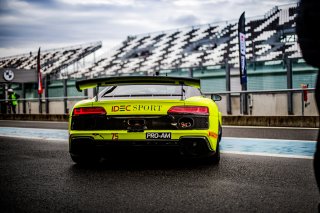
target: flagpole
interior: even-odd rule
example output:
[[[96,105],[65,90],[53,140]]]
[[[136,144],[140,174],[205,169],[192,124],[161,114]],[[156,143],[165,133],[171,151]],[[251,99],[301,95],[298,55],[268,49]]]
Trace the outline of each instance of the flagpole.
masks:
[[[38,96],[39,110],[39,114],[42,114],[42,94],[43,90],[42,85],[41,66],[40,59],[40,46],[39,48],[37,58],[37,77],[38,81],[37,86],[38,90],[37,88]]]
[[[245,13],[244,11],[240,17],[238,24],[238,32],[239,52],[239,60],[240,80],[242,92],[247,90],[247,73],[246,60],[246,56],[245,27]],[[240,95],[240,108],[241,114],[247,115],[248,113],[247,93],[243,93],[241,94]]]
[[[42,114],[42,94],[38,94],[38,98],[39,108],[39,114]]]

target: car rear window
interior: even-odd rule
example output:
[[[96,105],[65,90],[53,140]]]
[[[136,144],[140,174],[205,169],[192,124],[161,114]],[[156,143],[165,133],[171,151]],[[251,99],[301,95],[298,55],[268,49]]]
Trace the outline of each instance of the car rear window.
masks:
[[[100,92],[99,96],[102,98],[123,98],[121,97],[130,98],[139,98],[143,97],[150,98],[154,97],[155,98],[161,98],[180,99],[184,91],[184,97],[187,98],[194,96],[201,96],[201,93],[199,89],[194,87],[189,86],[173,85],[118,85],[116,86],[106,87]]]

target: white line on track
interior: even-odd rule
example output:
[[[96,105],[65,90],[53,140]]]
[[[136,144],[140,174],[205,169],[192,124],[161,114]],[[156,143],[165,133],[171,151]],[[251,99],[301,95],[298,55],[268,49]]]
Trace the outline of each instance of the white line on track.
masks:
[[[278,139],[261,138],[246,138],[230,137],[222,137],[222,139],[236,140],[247,141],[249,140],[253,141],[251,140],[264,141],[268,141],[285,142],[291,142],[308,143],[315,143],[318,141],[310,140],[300,140]]]
[[[301,130],[317,130],[320,128],[314,128],[298,127],[278,127],[262,126],[234,126],[224,125],[221,127],[226,128],[238,128],[242,129],[240,128],[247,129],[284,129]]]
[[[59,142],[68,142],[68,140],[66,139],[49,138],[39,137],[32,137],[20,136],[10,135],[0,134],[0,137],[18,138],[28,139],[35,140],[42,140],[46,141]]]
[[[306,159],[312,159],[314,158],[309,156],[293,155],[277,154],[263,153],[247,152],[228,151],[221,151],[222,154],[229,154],[244,155],[261,156],[272,157],[289,158]]]
[[[69,123],[66,121],[38,121],[22,120],[0,120],[0,122],[6,122],[10,121],[8,122],[12,121],[16,122],[31,123]]]
[[[261,152],[253,152],[233,151],[228,151],[222,150],[221,153],[231,154],[246,155],[259,156],[280,157],[288,158],[309,159],[313,159],[313,157],[311,156],[296,155],[286,154],[276,154]],[[32,139],[46,142],[51,141],[49,142],[68,143],[68,139],[60,138],[55,138],[43,136],[31,136],[30,138],[30,134],[27,138],[25,135],[16,135],[4,134],[0,134],[0,136],[5,137],[15,138]],[[256,140],[257,141],[266,141],[289,142],[312,143],[316,144],[316,141],[311,141],[291,140],[284,140],[270,139],[250,138],[244,138],[228,137],[224,137],[222,138],[222,142],[223,144],[223,139],[229,140],[236,141],[238,140],[239,142],[244,141]],[[46,130],[50,132],[54,132],[56,130],[44,129],[34,129],[40,131],[42,130]],[[61,131],[65,132],[68,130],[58,130]],[[16,128],[19,129],[24,129],[22,128]]]

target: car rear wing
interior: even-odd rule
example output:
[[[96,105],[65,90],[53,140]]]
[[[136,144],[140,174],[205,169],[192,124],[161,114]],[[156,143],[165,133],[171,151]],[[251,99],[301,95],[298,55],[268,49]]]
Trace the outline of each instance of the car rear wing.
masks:
[[[200,88],[200,79],[188,78],[177,77],[157,76],[120,76],[118,77],[114,77],[102,78],[83,80],[76,81],[76,87],[79,92],[80,92],[85,89],[104,86],[111,86],[125,84],[166,84],[173,85],[171,84],[179,85],[194,86],[192,87]]]

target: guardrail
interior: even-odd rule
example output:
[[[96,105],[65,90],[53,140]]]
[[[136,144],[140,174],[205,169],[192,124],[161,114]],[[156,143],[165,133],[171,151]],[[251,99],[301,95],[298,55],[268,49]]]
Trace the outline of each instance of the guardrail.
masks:
[[[90,98],[87,96],[70,96],[68,97],[50,97],[44,98],[46,97],[41,98],[42,101],[49,100],[66,100],[64,99],[71,100],[80,100]],[[37,101],[40,99],[38,98],[20,98],[16,101]],[[0,99],[0,102],[7,102],[10,100],[8,99]]]
[[[237,116],[246,114],[241,113],[241,108],[238,112],[239,103],[236,107],[233,102],[238,102],[238,98],[245,94],[248,95],[248,105],[249,111],[253,109],[256,113],[258,106],[262,108],[269,104],[269,108],[273,105],[280,105],[282,113],[276,114],[276,110],[273,114],[265,114],[253,113],[248,115],[255,116],[283,116],[294,115],[305,116],[306,103],[305,98],[306,93],[308,93],[311,104],[306,111],[306,115],[311,116],[318,116],[316,107],[314,97],[311,98],[309,93],[314,93],[316,88],[306,88],[304,89],[291,89],[269,90],[259,90],[237,91],[223,91],[212,93],[203,93],[208,97],[212,98],[217,94],[223,96],[222,102],[218,103],[220,109],[222,109],[223,115],[230,115]],[[27,111],[30,113],[41,114],[43,112],[46,114],[55,114],[58,112],[62,114],[68,114],[69,109],[71,109],[77,100],[92,98],[88,96],[69,96],[65,97],[57,97],[27,98],[18,98],[19,107],[17,111],[20,114],[28,114]],[[280,98],[272,99],[273,100],[278,101],[277,103],[267,102],[268,94],[285,94],[280,96]],[[0,99],[0,103],[7,105],[9,99]],[[36,110],[41,108],[45,106],[44,110],[37,112]],[[287,104],[288,109],[286,114],[284,113]],[[250,103],[254,97],[255,102],[254,104]],[[295,95],[293,99],[292,94],[300,94],[301,95]],[[60,106],[59,102],[64,103]],[[312,108],[312,112],[310,112],[310,108]],[[38,107],[35,102],[38,102]],[[32,108],[32,111],[29,109]]]
[[[304,116],[305,112],[306,103],[305,100],[307,93],[313,93],[315,92],[315,88],[301,88],[297,89],[288,89],[268,90],[257,90],[237,91],[220,91],[213,93],[204,93],[204,95],[209,96],[213,99],[215,94],[221,95],[225,95],[226,97],[226,104],[227,114],[231,114],[232,109],[231,100],[231,96],[239,96],[257,94],[287,94],[287,100],[288,106],[287,104],[288,110],[288,115],[293,114],[293,99],[292,97],[293,93],[300,93],[301,95],[300,103],[301,109],[301,115]],[[246,101],[250,102],[250,99]],[[250,108],[250,103],[248,105]],[[242,113],[240,112],[240,114],[244,114]]]
[[[69,110],[73,105],[76,101],[91,98],[88,96],[69,96],[65,97],[52,97],[30,98],[21,98],[17,99],[18,103],[18,109],[16,109],[18,115],[19,114],[42,114],[43,111],[46,114],[50,114],[50,112],[49,108],[56,108],[54,109],[55,115],[57,111],[60,114],[68,114]],[[6,114],[6,113],[10,112],[9,105],[10,100],[8,99],[0,99],[1,111],[0,113]],[[55,105],[56,106],[49,107],[49,103],[50,104],[55,102],[59,102],[63,103],[63,106],[59,106]],[[70,104],[68,108],[68,102],[75,102]],[[43,106],[45,106],[45,109],[43,110]],[[37,104],[34,103],[36,102]]]

